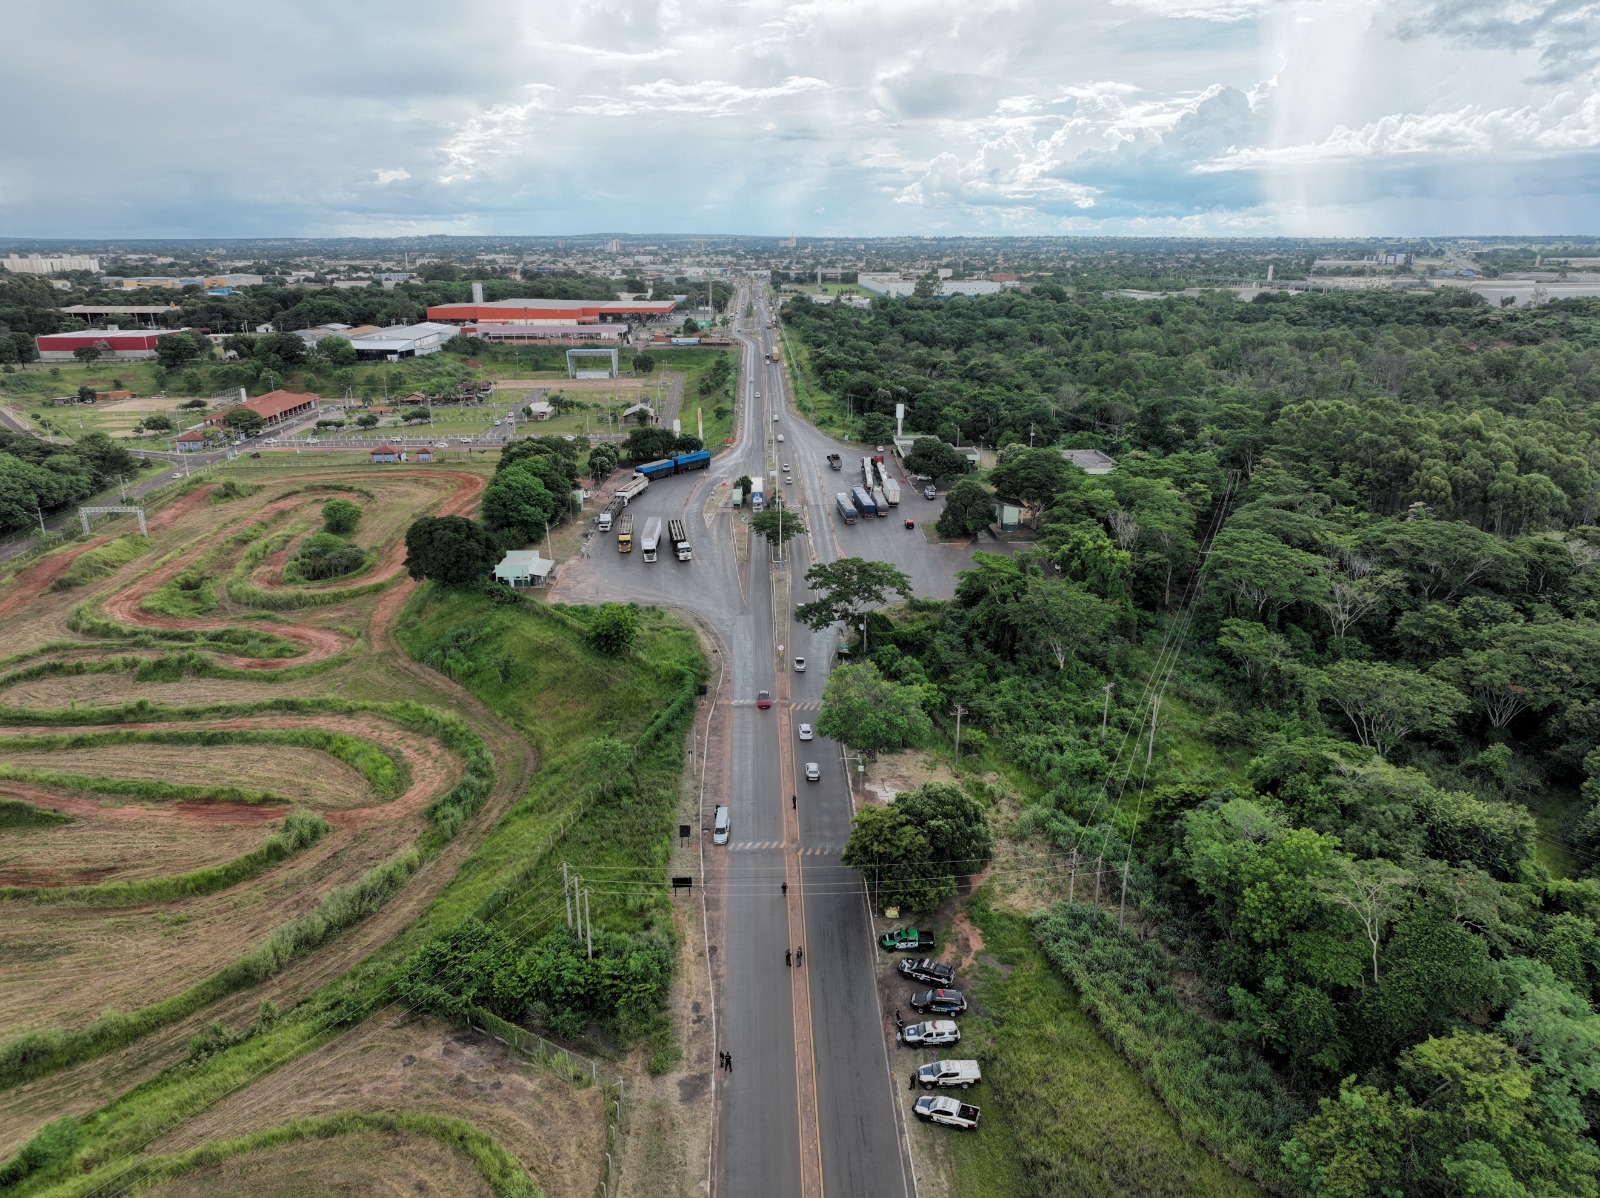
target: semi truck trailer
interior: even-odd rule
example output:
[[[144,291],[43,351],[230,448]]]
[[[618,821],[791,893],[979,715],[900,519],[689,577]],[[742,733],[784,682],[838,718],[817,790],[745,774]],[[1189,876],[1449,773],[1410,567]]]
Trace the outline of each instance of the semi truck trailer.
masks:
[[[681,562],[691,561],[692,556],[692,549],[683,523],[677,519],[670,519],[667,528],[669,541],[677,560]]]
[[[836,498],[836,505],[840,516],[847,525],[854,525],[858,518],[858,513],[848,493],[837,493]]]
[[[653,516],[646,521],[641,540],[641,545],[643,560],[648,563],[656,561],[661,531],[661,521],[659,517]]]
[[[630,553],[632,549],[633,516],[625,512],[620,517],[617,527],[617,545],[619,553]]]

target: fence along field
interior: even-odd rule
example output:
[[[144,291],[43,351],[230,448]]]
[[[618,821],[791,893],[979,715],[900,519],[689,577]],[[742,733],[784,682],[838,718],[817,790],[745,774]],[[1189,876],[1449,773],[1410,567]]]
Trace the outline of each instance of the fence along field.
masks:
[[[505,730],[453,715],[449,684],[394,658],[387,629],[410,586],[402,571],[404,529],[416,515],[471,512],[484,479],[474,471],[351,472],[324,469],[260,486],[199,486],[153,517],[150,542],[100,573],[33,562],[0,585],[0,607],[8,613],[0,677],[0,952],[17,965],[0,978],[0,1160],[52,1118],[84,1113],[185,1054],[186,1041],[214,1014],[253,1010],[264,984],[280,1007],[353,962],[403,925],[421,900],[412,879],[432,857],[465,851],[457,836],[485,802],[507,803],[521,778],[496,783],[495,753],[510,753]],[[322,526],[321,506],[336,496],[358,503],[363,517],[349,540],[362,560],[348,576],[307,582],[285,567]],[[160,598],[180,576],[205,597],[181,615]],[[433,870],[425,885],[435,891],[449,873]],[[60,554],[75,562],[87,551],[76,545]]]

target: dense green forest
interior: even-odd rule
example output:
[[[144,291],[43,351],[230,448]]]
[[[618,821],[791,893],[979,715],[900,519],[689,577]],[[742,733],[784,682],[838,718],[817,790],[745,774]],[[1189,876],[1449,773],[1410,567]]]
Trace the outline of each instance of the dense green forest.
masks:
[[[1242,304],[1229,295],[1152,302],[1089,299],[1045,287],[969,301],[892,300],[866,312],[793,301],[783,317],[818,391],[851,399],[861,434],[880,436],[896,402],[908,405],[908,430],[1000,448],[986,485],[1028,511],[1034,548],[979,556],[948,603],[913,599],[870,620],[870,661],[941,724],[961,704],[967,746],[1029,779],[1017,835],[1047,837],[1058,857],[1108,879],[1100,905],[1063,906],[1036,926],[1039,941],[1189,1129],[1274,1189],[1323,1195],[1595,1195],[1600,1158],[1600,809],[1600,303],[1566,300],[1524,312],[1492,310],[1463,293],[1310,295]],[[1117,460],[1114,473],[1091,478],[1062,461],[1060,446],[1101,448]]]

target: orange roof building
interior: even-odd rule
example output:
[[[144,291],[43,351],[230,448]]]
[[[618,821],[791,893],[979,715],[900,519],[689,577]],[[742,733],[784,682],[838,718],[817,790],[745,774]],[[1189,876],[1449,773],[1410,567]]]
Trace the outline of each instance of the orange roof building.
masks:
[[[241,408],[254,412],[269,425],[275,425],[291,418],[318,410],[320,396],[309,393],[297,393],[280,390],[275,390],[264,395],[247,400],[242,404],[206,416],[205,424],[212,427],[219,427],[223,425],[228,414]]]

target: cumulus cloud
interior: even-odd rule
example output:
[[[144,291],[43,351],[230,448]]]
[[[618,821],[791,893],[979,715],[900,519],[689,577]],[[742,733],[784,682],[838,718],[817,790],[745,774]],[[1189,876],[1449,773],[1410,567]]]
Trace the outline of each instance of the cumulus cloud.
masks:
[[[1557,81],[1570,80],[1600,65],[1600,5],[1588,0],[1431,0],[1418,11],[1403,14],[1396,24],[1401,36],[1412,40],[1438,34],[1474,47],[1534,52],[1541,65],[1540,78]]]
[[[756,232],[1190,231],[1350,230],[1364,220],[1413,229],[1404,197],[1428,197],[1418,209],[1439,231],[1512,229],[1507,214],[1587,229],[1600,136],[1596,0],[1082,0],[1012,0],[977,6],[969,0],[696,0],[588,0],[583,5],[529,7],[460,0],[444,24],[423,0],[392,0],[382,23],[346,6],[284,0],[269,6],[196,9],[180,45],[133,10],[109,9],[91,24],[62,25],[45,6],[21,6],[8,23],[8,43],[24,48],[0,75],[0,106],[23,113],[51,94],[50,121],[13,121],[0,145],[0,236],[200,236],[437,231],[557,234],[602,229]],[[181,72],[200,55],[230,61],[236,102],[229,112],[191,114],[180,136],[162,122],[125,123],[107,138],[103,99],[56,86],[55,64],[69,59],[91,74],[135,67],[150,76]],[[241,123],[242,109],[270,115]]]

